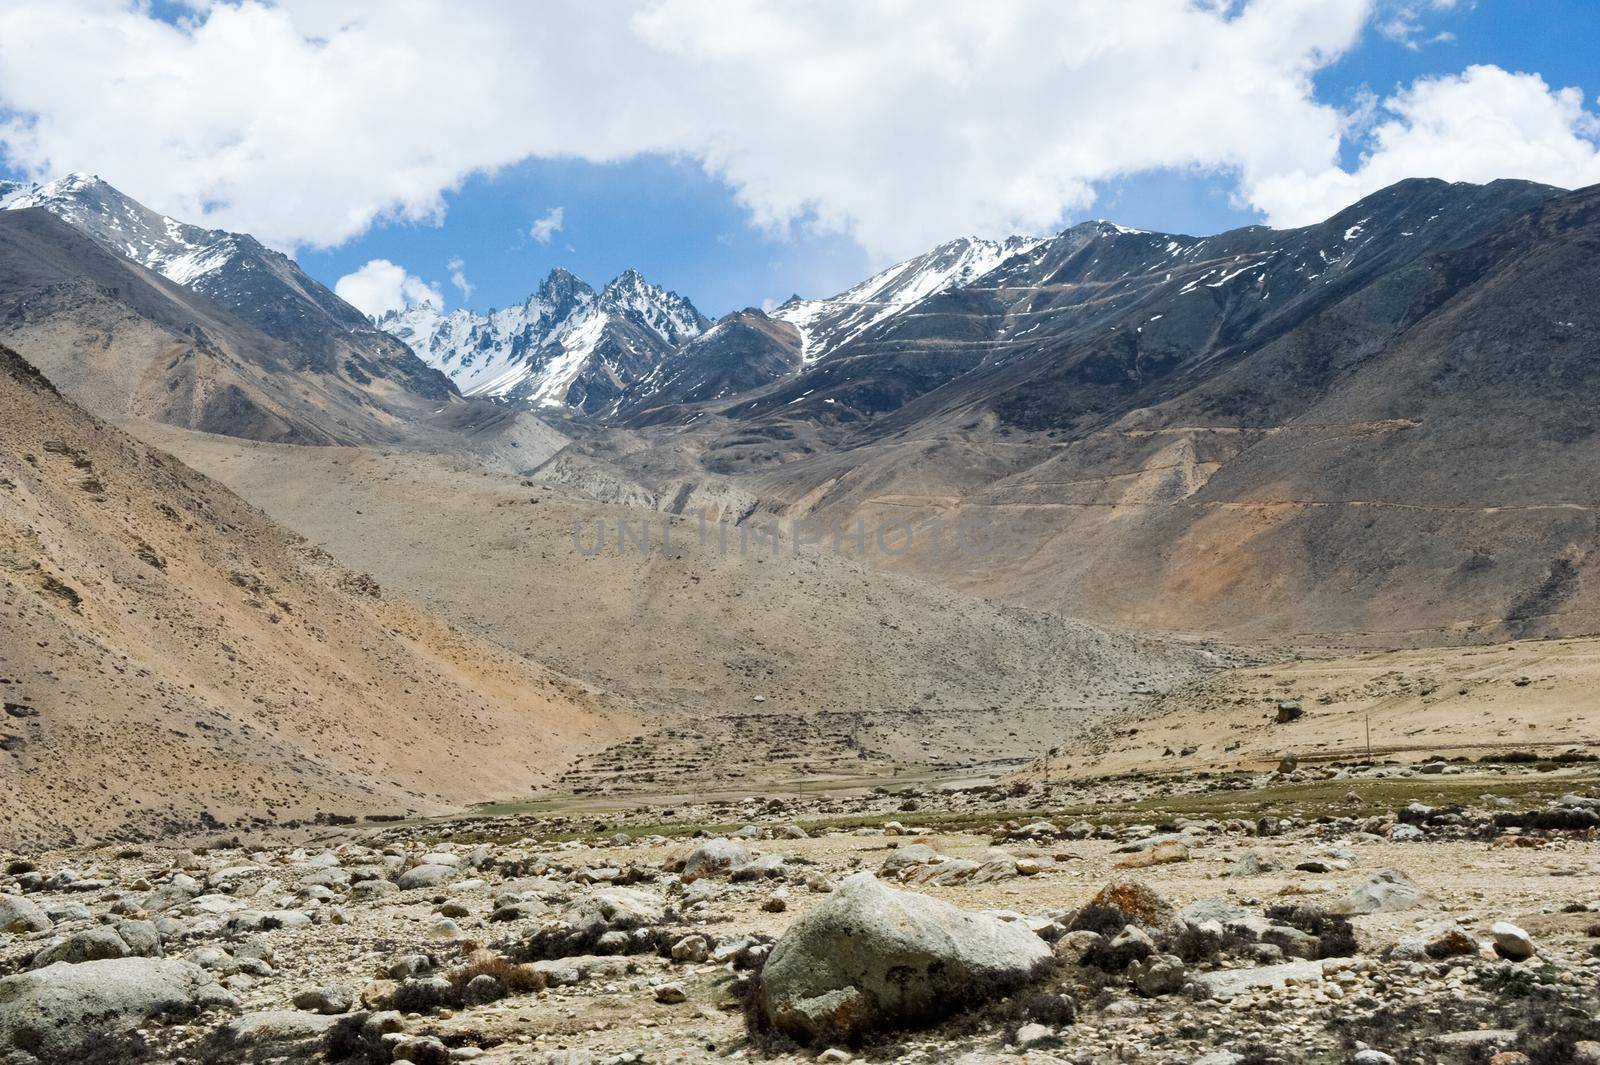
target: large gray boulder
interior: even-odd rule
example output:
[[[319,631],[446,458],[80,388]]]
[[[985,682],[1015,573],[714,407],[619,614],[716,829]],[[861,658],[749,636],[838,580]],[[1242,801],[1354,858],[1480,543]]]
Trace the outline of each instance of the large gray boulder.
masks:
[[[141,958],[123,958],[71,964],[62,962],[0,980],[0,1050],[20,1049],[47,1061],[65,1060],[64,1055],[93,1034],[130,1028],[163,1014],[181,1015],[214,1006],[235,1006],[237,1001],[198,966],[184,961]]]
[[[739,867],[749,863],[753,859],[750,850],[742,843],[729,839],[716,838],[708,840],[696,848],[688,857],[681,875],[684,883],[690,883],[697,879],[710,876],[726,876]]]
[[[927,896],[891,889],[867,872],[847,877],[827,900],[793,924],[775,947],[761,974],[760,1001],[764,1016],[777,1029],[801,1041],[849,1041],[865,1033],[931,1024],[965,1007],[1009,993],[1041,974],[1052,963],[1051,947],[1025,927],[960,909]]]
[[[38,953],[33,960],[33,967],[41,968],[57,963],[82,963],[99,960],[126,958],[134,953],[126,942],[116,930],[104,925],[79,931],[47,946]]]
[[[50,931],[53,927],[53,923],[43,909],[30,900],[19,896],[0,893],[0,933],[10,933],[19,934]]]
[[[245,1014],[229,1022],[224,1029],[234,1042],[244,1045],[271,1044],[295,1044],[311,1046],[319,1045],[330,1029],[339,1022],[339,1017],[291,1010],[268,1010]]]
[[[458,867],[436,864],[422,864],[405,871],[397,878],[396,883],[401,890],[410,890],[419,888],[436,887],[446,884],[458,878],[460,874]]]

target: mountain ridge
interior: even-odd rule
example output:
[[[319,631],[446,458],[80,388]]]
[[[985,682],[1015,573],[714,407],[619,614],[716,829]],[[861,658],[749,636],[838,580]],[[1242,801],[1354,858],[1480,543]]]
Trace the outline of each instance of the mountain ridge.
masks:
[[[665,510],[709,487],[744,500],[737,521],[801,521],[828,529],[909,524],[923,543],[966,520],[1003,526],[1017,550],[1007,558],[941,559],[935,550],[875,553],[874,564],[1010,603],[1135,628],[1265,639],[1456,642],[1582,634],[1600,627],[1593,480],[1583,473],[1600,433],[1590,396],[1600,362],[1591,293],[1600,282],[1600,188],[1567,192],[1516,181],[1478,186],[1421,180],[1392,187],[1313,227],[1283,232],[1254,228],[1183,243],[1159,234],[1073,231],[986,270],[976,286],[935,291],[772,385],[662,414],[640,405],[630,432],[579,440],[544,475],[656,500]]]
[[[0,210],[40,208],[51,212],[111,251],[204,296],[270,336],[294,347],[306,369],[329,375],[354,367],[365,376],[382,378],[426,400],[445,401],[457,392],[447,377],[432,370],[285,255],[267,247],[250,235],[195,226],[156,212],[96,176],[76,172],[48,183],[13,183],[0,189]]]
[[[669,354],[700,334],[709,323],[687,299],[654,285],[630,267],[597,291],[564,268],[555,268],[523,303],[481,314],[461,308],[447,314],[425,302],[381,317],[376,324],[409,345],[433,367],[448,374],[465,395],[492,397],[531,408],[568,408],[595,415],[610,408],[630,384],[649,373]]]

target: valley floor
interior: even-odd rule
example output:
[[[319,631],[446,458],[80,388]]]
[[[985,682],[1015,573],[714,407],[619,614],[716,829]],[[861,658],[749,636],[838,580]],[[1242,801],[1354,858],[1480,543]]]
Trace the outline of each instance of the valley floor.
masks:
[[[376,829],[320,829],[314,838],[215,839],[207,845],[13,855],[0,887],[49,915],[42,930],[0,936],[0,972],[23,973],[53,944],[152,931],[165,958],[191,960],[234,1001],[177,1026],[153,1024],[114,1043],[98,1061],[314,1061],[331,1045],[371,1055],[361,1030],[397,1060],[514,1063],[831,1060],[1219,1063],[1482,1062],[1495,1050],[1538,1052],[1596,1037],[1600,851],[1593,832],[1512,827],[1519,812],[1567,809],[1594,821],[1600,775],[1591,764],[1550,767],[1454,764],[1437,774],[1386,764],[1250,776],[1178,776],[1030,786],[900,787],[658,805],[580,798],[541,812],[472,816]],[[864,869],[898,888],[1023,924],[1051,942],[1060,967],[1024,991],[983,1000],[975,1011],[851,1047],[799,1046],[747,1025],[742,988],[772,941],[826,902],[842,879]],[[1160,915],[1145,919],[1161,945],[1186,954],[1175,983],[1157,987],[1094,946],[1083,907],[1103,885],[1131,876],[1151,888],[1194,928],[1226,928],[1214,943],[1199,932],[1169,940]],[[607,896],[642,911],[611,939],[571,935]],[[1513,921],[1537,953],[1515,962],[1495,956],[1491,924]],[[1306,910],[1355,909],[1351,941],[1337,920],[1307,923]],[[0,1037],[19,1023],[5,1003],[8,978],[0,978]],[[692,876],[697,847],[728,858]]]

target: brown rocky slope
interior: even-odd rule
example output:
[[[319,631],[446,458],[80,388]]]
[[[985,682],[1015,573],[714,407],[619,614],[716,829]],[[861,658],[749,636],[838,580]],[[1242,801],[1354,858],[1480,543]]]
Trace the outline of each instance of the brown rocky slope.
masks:
[[[629,726],[628,715],[576,684],[445,624],[304,544],[216,483],[82,412],[14,352],[0,347],[0,738],[0,840],[37,842],[116,836],[255,818],[279,821],[325,813],[436,811],[483,799],[519,795],[582,751],[602,746]]]

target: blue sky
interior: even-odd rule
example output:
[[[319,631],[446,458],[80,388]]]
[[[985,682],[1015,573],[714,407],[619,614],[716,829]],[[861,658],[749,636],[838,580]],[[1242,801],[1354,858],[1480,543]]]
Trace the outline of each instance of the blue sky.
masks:
[[[399,262],[439,287],[451,307],[463,303],[448,281],[450,259],[461,258],[474,291],[468,304],[481,310],[523,300],[551,268],[561,265],[598,286],[630,266],[690,299],[710,316],[798,293],[809,298],[841,291],[882,265],[847,237],[810,237],[800,229],[780,238],[753,226],[729,186],[707,175],[695,161],[648,156],[612,165],[536,160],[516,165],[492,177],[474,177],[448,199],[445,223],[387,225],[334,250],[301,253],[301,264],[329,285],[374,257]],[[1365,90],[1382,96],[1423,76],[1454,74],[1470,64],[1491,63],[1513,71],[1539,72],[1552,87],[1580,86],[1591,100],[1600,92],[1600,4],[1592,0],[1483,0],[1470,7],[1421,14],[1422,33],[1414,48],[1369,28],[1357,48],[1315,78],[1319,100],[1347,107]],[[1100,216],[1135,228],[1204,234],[1266,221],[1263,213],[1238,202],[1231,174],[1157,170],[1098,184],[1096,205],[1064,217],[1062,225]],[[563,208],[563,229],[543,246],[527,236],[529,223],[557,205]],[[1345,147],[1344,161],[1353,165],[1361,148],[1354,141]]]
[[[1110,8],[1066,0],[1004,0],[975,22],[976,5],[928,0],[908,24],[904,6],[825,0],[799,6],[755,0],[739,11],[697,0],[620,0],[610,7],[582,2],[370,5],[350,0],[237,0],[208,4],[11,0],[0,11],[0,170],[17,177],[90,169],[163,212],[250,232],[294,252],[310,273],[331,285],[376,259],[398,264],[452,306],[484,310],[523,300],[553,267],[566,267],[597,286],[630,266],[694,301],[706,314],[839,291],[895,259],[964,233],[1043,232],[1096,216],[1141,228],[1204,234],[1247,223],[1307,223],[1400,176],[1527,177],[1568,185],[1600,180],[1600,2],[1576,0],[1138,0]],[[557,208],[562,223],[539,240],[530,229]],[[1059,69],[1041,55],[1060,41]],[[1110,47],[1074,51],[1077,38]]]

